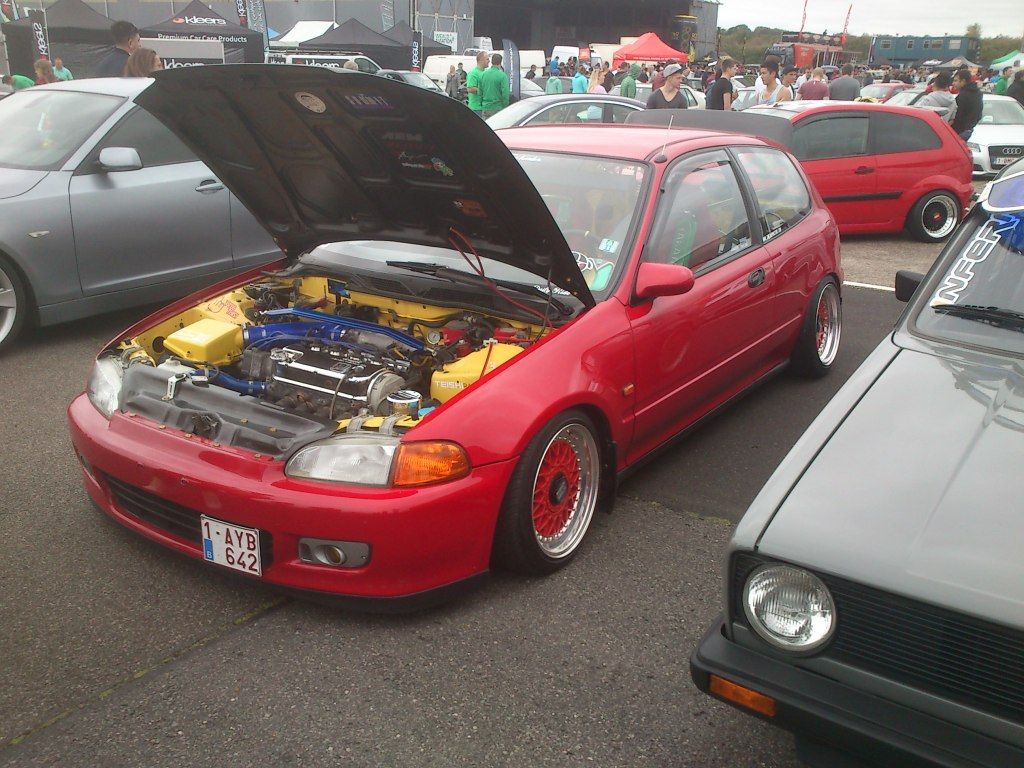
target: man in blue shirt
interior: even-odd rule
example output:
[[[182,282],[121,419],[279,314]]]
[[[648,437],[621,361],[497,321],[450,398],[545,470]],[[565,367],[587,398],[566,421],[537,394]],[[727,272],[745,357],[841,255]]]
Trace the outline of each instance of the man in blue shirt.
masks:
[[[550,60],[549,67],[549,72],[550,76],[559,76],[559,57],[555,56]]]
[[[584,66],[579,66],[576,74],[573,78],[571,92],[574,93],[586,93],[588,86],[588,79],[584,72]]]

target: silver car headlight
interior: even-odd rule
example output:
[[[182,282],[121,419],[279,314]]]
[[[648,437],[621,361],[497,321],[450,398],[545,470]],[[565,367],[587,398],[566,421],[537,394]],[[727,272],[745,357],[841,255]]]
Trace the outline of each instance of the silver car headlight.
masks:
[[[117,408],[123,380],[123,368],[119,360],[114,357],[99,358],[94,365],[87,387],[87,394],[91,403],[109,420]]]
[[[342,434],[307,446],[299,450],[287,463],[284,473],[291,477],[368,485],[382,486],[388,484],[394,457],[400,443],[399,438],[369,434]]]
[[[811,651],[824,645],[832,636],[836,623],[836,613],[834,601],[828,589],[820,579],[808,571],[788,565],[768,564],[755,570],[747,579],[743,596],[744,611],[751,626],[763,639],[776,648],[792,651]]]

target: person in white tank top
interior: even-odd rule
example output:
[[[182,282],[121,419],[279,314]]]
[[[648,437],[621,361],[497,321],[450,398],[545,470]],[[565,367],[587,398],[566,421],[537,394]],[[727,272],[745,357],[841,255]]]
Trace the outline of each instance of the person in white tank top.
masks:
[[[778,65],[774,62],[765,62],[760,69],[760,76],[765,86],[763,91],[757,94],[756,101],[758,105],[772,106],[778,103],[791,100],[791,95],[788,89],[784,88],[778,80]]]

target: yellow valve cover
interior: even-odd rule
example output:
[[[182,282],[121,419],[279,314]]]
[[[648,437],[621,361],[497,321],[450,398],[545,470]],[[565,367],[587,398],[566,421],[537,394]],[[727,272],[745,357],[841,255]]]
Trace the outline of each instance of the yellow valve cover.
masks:
[[[522,352],[522,348],[515,344],[490,344],[491,352],[488,360],[488,346],[469,354],[447,365],[432,374],[430,396],[442,403],[453,397],[459,392],[474,383],[485,374],[493,370]]]
[[[208,318],[203,318],[182,328],[167,336],[164,341],[164,347],[173,354],[190,361],[215,365],[226,365],[240,358],[242,353],[242,328],[234,323]]]

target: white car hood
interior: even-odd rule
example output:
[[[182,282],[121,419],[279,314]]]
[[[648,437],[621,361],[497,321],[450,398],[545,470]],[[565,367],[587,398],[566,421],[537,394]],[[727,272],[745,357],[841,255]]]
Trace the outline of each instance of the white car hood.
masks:
[[[994,125],[978,124],[974,129],[969,140],[972,143],[976,143],[980,145],[1024,144],[1024,124],[1014,125]]]

